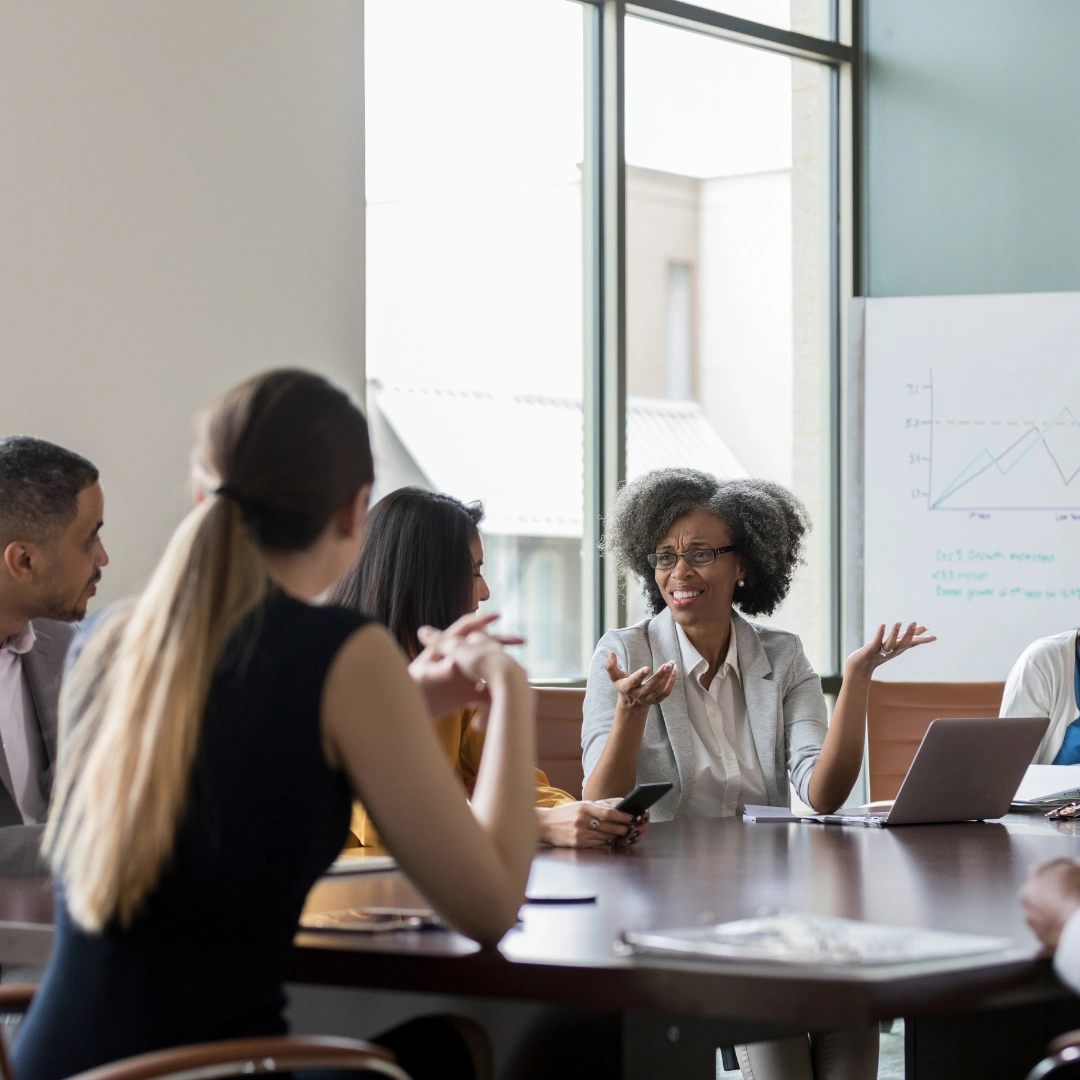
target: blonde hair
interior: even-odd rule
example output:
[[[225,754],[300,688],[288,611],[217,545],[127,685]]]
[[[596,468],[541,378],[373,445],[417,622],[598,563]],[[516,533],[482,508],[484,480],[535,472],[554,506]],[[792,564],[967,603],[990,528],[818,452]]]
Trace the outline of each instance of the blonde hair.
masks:
[[[128,926],[144,905],[173,854],[178,826],[187,805],[191,774],[214,673],[229,638],[265,598],[269,584],[262,550],[305,550],[373,474],[365,419],[345,395],[320,377],[304,372],[279,370],[249,381],[227,394],[204,415],[194,459],[196,474],[217,479],[219,486],[184,518],[141,596],[107,615],[104,625],[89,640],[66,679],[60,701],[60,762],[43,847],[64,887],[70,916],[85,930],[100,931],[113,920]]]

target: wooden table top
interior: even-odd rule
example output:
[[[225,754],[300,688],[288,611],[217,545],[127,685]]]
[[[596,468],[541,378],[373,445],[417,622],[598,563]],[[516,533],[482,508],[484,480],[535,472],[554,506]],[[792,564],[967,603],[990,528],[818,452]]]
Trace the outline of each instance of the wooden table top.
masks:
[[[641,847],[615,852],[543,851],[535,861],[529,892],[587,891],[598,896],[595,905],[525,906],[522,924],[505,938],[499,950],[483,951],[459,934],[437,931],[369,935],[307,932],[298,935],[292,978],[298,981],[500,997],[764,1022],[780,1019],[811,1029],[1063,996],[1049,962],[1037,958],[1037,942],[1024,923],[1017,894],[1031,867],[1054,857],[1080,856],[1080,825],[1047,823],[1040,814],[1014,814],[999,822],[899,827],[888,829],[741,822],[737,819],[682,821],[653,825]],[[1005,936],[1017,945],[1009,955],[962,970],[937,962],[874,975],[752,968],[724,963],[620,956],[615,943],[624,929],[670,928],[730,920],[776,910],[843,916],[881,923]],[[402,875],[390,872],[323,879],[309,897],[307,911],[324,911],[357,906],[424,906]]]
[[[763,823],[748,825],[737,819],[684,821],[652,825],[642,846],[617,852],[542,851],[534,862],[530,893],[589,892],[598,896],[595,905],[524,906],[522,924],[505,938],[498,951],[485,951],[459,934],[437,931],[368,935],[300,932],[291,977],[304,982],[497,997],[764,1022],[782,1020],[809,1029],[1058,997],[1065,994],[1024,923],[1017,895],[1030,867],[1055,857],[1080,857],[1080,824],[1049,824],[1036,814],[1011,815],[999,822],[864,829]],[[621,955],[614,946],[622,930],[671,928],[741,918],[775,910],[837,915],[883,923],[1006,936],[1016,942],[1015,952],[986,966],[950,970],[938,963],[871,977]],[[52,897],[46,878],[0,879],[0,963],[45,963],[52,940]],[[307,911],[323,911],[356,906],[423,906],[423,901],[398,872],[324,878],[309,895]]]

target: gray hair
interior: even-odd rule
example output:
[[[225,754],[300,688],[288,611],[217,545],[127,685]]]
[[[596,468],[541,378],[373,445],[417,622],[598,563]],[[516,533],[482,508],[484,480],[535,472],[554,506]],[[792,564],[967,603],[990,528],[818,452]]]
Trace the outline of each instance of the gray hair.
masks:
[[[783,485],[763,479],[719,479],[706,472],[686,468],[666,468],[647,473],[626,484],[616,496],[611,514],[607,517],[603,549],[606,557],[614,557],[618,571],[636,576],[653,615],[660,613],[666,606],[647,559],[677,520],[700,508],[723,521],[746,568],[745,586],[737,591],[736,604],[745,615],[770,615],[788,594],[796,567],[802,563],[803,541],[811,526],[809,515],[800,500]]]
[[[98,469],[82,456],[44,440],[27,436],[0,437],[0,544],[5,545],[15,540],[48,541],[60,533],[76,517],[78,495],[98,480]]]

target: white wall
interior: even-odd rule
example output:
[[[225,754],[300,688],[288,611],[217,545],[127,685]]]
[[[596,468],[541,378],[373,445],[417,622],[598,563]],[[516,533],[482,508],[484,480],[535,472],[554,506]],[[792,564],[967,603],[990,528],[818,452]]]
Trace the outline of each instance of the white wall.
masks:
[[[360,394],[364,386],[363,0],[0,0],[0,389],[0,432],[36,434],[81,451],[101,468],[106,495],[105,542],[112,558],[101,591],[105,602],[139,587],[189,502],[186,475],[193,412],[208,399],[249,374],[277,364],[302,364],[327,372]]]
[[[1080,289],[1080,219],[1075,201],[1080,179],[1080,130],[1075,119],[1080,77],[1075,45],[1080,36],[1080,5],[1052,0],[955,0],[878,0],[866,5],[867,99],[865,258],[868,296],[914,296],[1072,291]]]

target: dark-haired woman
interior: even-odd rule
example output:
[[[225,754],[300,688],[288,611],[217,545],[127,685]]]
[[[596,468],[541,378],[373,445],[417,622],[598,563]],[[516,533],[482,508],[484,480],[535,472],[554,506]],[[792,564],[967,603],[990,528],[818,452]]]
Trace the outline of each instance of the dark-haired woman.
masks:
[[[483,547],[478,527],[484,514],[480,503],[467,505],[448,495],[409,486],[390,493],[378,502],[369,515],[360,558],[330,596],[333,603],[365,613],[386,625],[408,656],[416,656],[421,648],[417,633],[421,626],[447,627],[491,596],[483,576]],[[648,822],[613,810],[618,797],[585,803],[550,785],[543,771],[535,769],[535,794],[540,840],[555,847],[596,847],[638,842]],[[485,733],[474,721],[476,708],[461,708],[436,721],[435,734],[471,799],[483,753]],[[380,839],[363,805],[354,806],[352,832],[360,846],[378,845]]]
[[[143,594],[100,619],[69,674],[61,700],[62,753],[45,845],[57,880],[57,936],[50,964],[14,1053],[19,1080],[57,1080],[130,1055],[196,1041],[283,1033],[283,983],[303,898],[346,842],[353,792],[360,793],[384,826],[385,841],[408,875],[449,922],[478,941],[494,944],[516,921],[535,846],[536,824],[529,789],[534,748],[532,696],[523,672],[473,618],[444,631],[419,630],[424,650],[410,669],[387,631],[355,613],[312,603],[346,572],[359,550],[373,472],[365,419],[344,393],[312,373],[279,370],[253,379],[225,395],[203,418],[193,459],[197,504],[177,530]],[[484,757],[470,809],[431,734],[431,716],[456,706],[468,681],[483,680],[490,694],[491,753]],[[465,1040],[449,1041],[435,1063],[439,1075],[471,1075]],[[433,1043],[418,1036],[394,1045],[416,1075],[429,1068],[418,1059]]]
[[[600,799],[644,782],[669,781],[675,786],[654,808],[654,819],[731,816],[747,804],[789,806],[789,780],[802,800],[822,813],[837,810],[854,786],[862,763],[869,682],[874,669],[911,648],[933,640],[919,625],[880,627],[871,642],[848,658],[843,685],[830,722],[820,682],[795,634],[750,622],[745,616],[769,615],[787,595],[810,523],[796,497],[780,485],[762,480],[721,480],[693,469],[663,469],[644,475],[620,490],[607,526],[606,549],[622,570],[639,578],[652,615],[637,625],[607,633],[599,643],[591,667],[584,711],[583,740],[586,797]],[[877,1030],[856,1030],[736,1048],[744,1075],[761,1080],[876,1076]]]

